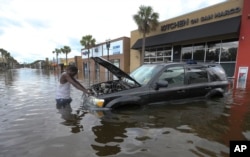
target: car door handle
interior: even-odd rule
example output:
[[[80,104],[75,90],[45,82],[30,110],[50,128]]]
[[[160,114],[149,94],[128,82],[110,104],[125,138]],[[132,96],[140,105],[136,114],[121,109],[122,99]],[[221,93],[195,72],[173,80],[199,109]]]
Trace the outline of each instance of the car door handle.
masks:
[[[177,93],[185,93],[185,90],[178,90]]]

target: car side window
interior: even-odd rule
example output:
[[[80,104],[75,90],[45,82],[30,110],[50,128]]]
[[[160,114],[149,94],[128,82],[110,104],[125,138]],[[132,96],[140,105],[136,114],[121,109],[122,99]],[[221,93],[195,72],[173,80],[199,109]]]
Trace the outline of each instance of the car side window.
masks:
[[[184,85],[184,68],[182,66],[179,66],[175,67],[170,67],[163,71],[163,72],[160,76],[158,80],[161,80],[168,81],[168,88],[170,87],[174,87]]]
[[[188,84],[204,83],[208,82],[208,76],[207,71],[203,68],[189,68],[187,71],[187,80]]]

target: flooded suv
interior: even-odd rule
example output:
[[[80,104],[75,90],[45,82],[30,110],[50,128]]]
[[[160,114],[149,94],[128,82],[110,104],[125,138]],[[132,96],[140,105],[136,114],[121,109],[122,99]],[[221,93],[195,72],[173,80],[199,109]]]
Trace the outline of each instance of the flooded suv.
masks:
[[[153,104],[166,103],[170,101],[182,100],[194,98],[205,98],[222,97],[228,92],[229,84],[230,84],[223,68],[219,64],[213,63],[200,64],[176,63],[166,63],[146,64],[141,66],[129,74],[126,73],[111,63],[104,59],[99,57],[91,57],[95,62],[109,70],[117,79],[110,81],[93,84],[89,89],[92,95],[85,99],[84,103],[90,105],[95,105],[104,108],[115,108],[127,105],[140,105]]]

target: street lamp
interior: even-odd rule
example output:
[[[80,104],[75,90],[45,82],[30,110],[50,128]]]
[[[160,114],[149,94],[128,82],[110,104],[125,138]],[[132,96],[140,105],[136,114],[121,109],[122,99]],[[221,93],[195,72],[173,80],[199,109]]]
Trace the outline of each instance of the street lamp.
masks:
[[[107,52],[107,59],[109,62],[109,52],[110,44],[110,40],[106,40],[106,44]]]
[[[106,40],[106,44],[107,52],[107,59],[109,62],[109,52],[110,44],[110,40],[108,40],[110,39]],[[108,82],[109,80],[109,70],[108,72]]]

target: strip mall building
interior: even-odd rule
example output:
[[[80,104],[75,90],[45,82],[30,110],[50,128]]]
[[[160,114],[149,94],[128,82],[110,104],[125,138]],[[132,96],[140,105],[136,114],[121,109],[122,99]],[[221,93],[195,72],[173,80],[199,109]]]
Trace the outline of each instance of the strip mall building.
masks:
[[[177,17],[160,22],[160,23],[157,29],[146,36],[145,54],[144,61],[145,63],[156,62],[184,62],[190,59],[192,59],[198,62],[215,62],[220,64],[225,70],[228,76],[229,77],[234,78],[234,83],[235,87],[250,88],[250,77],[248,71],[250,64],[250,0],[229,0],[222,3],[215,5]],[[140,65],[140,52],[142,48],[142,35],[137,29],[131,32],[130,44],[131,42],[130,63],[130,71],[132,71]]]

